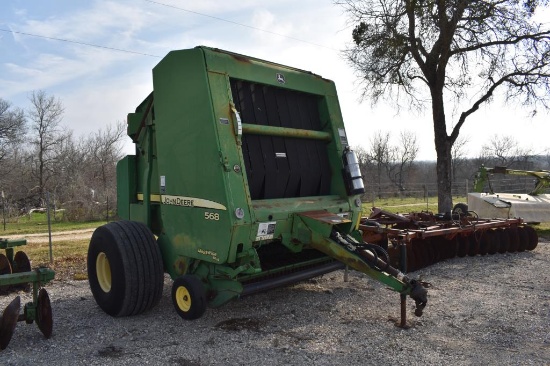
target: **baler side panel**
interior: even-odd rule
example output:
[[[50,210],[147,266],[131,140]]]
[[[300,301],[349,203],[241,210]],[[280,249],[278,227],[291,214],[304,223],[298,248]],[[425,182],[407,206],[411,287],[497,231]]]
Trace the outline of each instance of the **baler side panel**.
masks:
[[[130,204],[136,202],[136,170],[135,172],[136,164],[136,157],[133,155],[129,155],[120,160],[117,164],[116,170],[117,184],[117,212],[119,217],[123,219],[130,219]]]
[[[231,239],[230,220],[219,147],[215,126],[216,118],[212,109],[212,98],[202,48],[183,52],[179,51],[172,52],[153,69],[153,78],[155,102],[156,146],[158,161],[158,177],[163,177],[165,185],[162,194],[176,198],[162,203],[161,212],[163,230],[159,237],[159,242],[165,261],[173,261],[165,264],[168,271],[174,274],[173,267],[177,257],[189,257],[216,263],[224,263],[227,258],[228,249],[227,244]],[[220,208],[197,206],[198,199],[204,199],[217,204]]]

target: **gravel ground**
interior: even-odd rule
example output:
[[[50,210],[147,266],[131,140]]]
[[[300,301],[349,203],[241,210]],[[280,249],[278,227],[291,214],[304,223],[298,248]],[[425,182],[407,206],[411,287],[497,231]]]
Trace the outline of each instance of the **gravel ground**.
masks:
[[[53,336],[46,341],[36,326],[19,322],[10,344],[0,355],[0,364],[5,365],[189,365],[373,365],[550,365],[550,242],[541,242],[534,252],[458,258],[437,264],[410,275],[430,283],[428,304],[422,318],[412,316],[413,300],[408,301],[410,329],[404,330],[394,325],[399,315],[399,296],[382,285],[357,272],[350,272],[349,282],[343,282],[343,271],[335,272],[297,285],[243,298],[217,309],[209,309],[203,317],[188,323],[177,316],[170,300],[171,280],[166,278],[163,298],[158,306],[143,315],[125,318],[113,318],[103,313],[95,303],[86,281],[56,280],[46,286],[52,302],[54,322]],[[16,295],[0,296],[0,309],[4,308]],[[22,304],[31,300],[30,294],[22,292]]]

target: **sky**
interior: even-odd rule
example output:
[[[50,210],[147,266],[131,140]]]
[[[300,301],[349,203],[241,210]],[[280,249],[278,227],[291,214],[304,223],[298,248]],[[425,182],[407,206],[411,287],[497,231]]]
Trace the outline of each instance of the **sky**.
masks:
[[[29,97],[33,91],[41,90],[60,99],[65,107],[63,125],[72,130],[75,136],[86,136],[126,118],[152,90],[152,68],[171,50],[186,49],[201,45],[218,48],[310,71],[335,82],[350,144],[355,147],[367,148],[377,132],[390,133],[396,145],[400,131],[415,132],[419,146],[418,160],[436,160],[430,110],[423,114],[408,111],[383,102],[373,107],[369,100],[361,101],[361,91],[357,76],[341,52],[350,45],[352,26],[343,9],[331,0],[243,0],[237,1],[205,0],[197,1],[99,0],[85,1],[63,0],[4,0],[0,17],[0,97],[23,109],[30,108]],[[496,102],[472,114],[460,132],[467,140],[466,149],[469,156],[477,156],[483,145],[496,136],[511,136],[524,148],[541,154],[550,148],[548,133],[549,114],[540,113],[534,118],[529,117],[529,110],[518,109]],[[128,137],[124,147],[127,154],[134,151]]]

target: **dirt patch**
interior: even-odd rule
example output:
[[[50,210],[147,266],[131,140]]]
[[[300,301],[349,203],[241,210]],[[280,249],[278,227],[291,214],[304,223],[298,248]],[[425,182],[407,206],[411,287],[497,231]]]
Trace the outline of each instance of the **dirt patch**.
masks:
[[[59,241],[64,241],[79,240],[90,239],[95,229],[96,228],[84,229],[67,231],[51,232],[52,240]],[[11,235],[1,237],[7,239],[12,239],[23,238],[27,240],[27,243],[42,243],[49,242],[49,233],[38,233],[36,234],[31,234]]]

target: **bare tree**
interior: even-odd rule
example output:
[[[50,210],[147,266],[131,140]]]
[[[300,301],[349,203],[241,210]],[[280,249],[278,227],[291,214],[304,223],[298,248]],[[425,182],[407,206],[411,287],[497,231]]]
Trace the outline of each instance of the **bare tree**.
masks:
[[[437,162],[438,208],[440,212],[449,212],[452,207],[451,150],[466,119],[483,105],[491,102],[498,91],[509,101],[516,101],[524,105],[547,109],[550,92],[550,31],[547,24],[537,22],[535,15],[539,6],[547,6],[548,0],[467,0],[453,1],[379,0],[336,0],[348,11],[355,26],[352,33],[353,45],[347,52],[347,57],[364,83],[363,96],[371,98],[374,104],[382,97],[388,97],[396,102],[420,109],[430,108],[432,114]],[[456,117],[449,134],[447,129],[448,117],[445,107],[450,104]]]
[[[413,131],[402,131],[399,136],[398,144],[390,149],[391,153],[391,157],[389,162],[386,167],[388,176],[391,182],[396,185],[401,192],[405,190],[404,183],[418,154],[419,148],[416,135]]]
[[[467,154],[466,148],[469,141],[469,138],[465,136],[459,136],[453,145],[451,150],[452,162],[452,180],[454,184],[458,176],[458,172],[465,164],[467,160],[466,158]]]
[[[54,159],[55,146],[62,143],[68,136],[67,132],[63,129],[60,123],[64,112],[64,108],[60,100],[52,96],[48,96],[45,92],[41,91],[33,91],[29,98],[31,105],[27,113],[31,124],[30,128],[32,132],[31,142],[34,147],[35,158],[33,166],[35,179],[37,180],[38,193],[40,198],[44,200],[44,194],[47,182],[53,174],[52,166]]]
[[[529,149],[522,149],[514,138],[508,135],[500,136],[501,135],[496,135],[491,138],[487,144],[483,145],[481,155],[487,159],[491,159],[495,165],[504,166],[512,168],[529,159],[529,156],[533,155]],[[517,166],[517,168],[522,168],[526,165],[521,166]]]
[[[2,161],[14,145],[20,142],[26,131],[26,121],[24,111],[21,109],[12,107],[11,103],[0,98],[0,163]]]
[[[367,152],[369,159],[375,167],[376,172],[376,176],[375,180],[377,184],[378,190],[378,195],[380,195],[381,185],[381,181],[383,173],[390,159],[390,133],[386,132],[385,134],[380,131],[376,131],[374,136],[370,140],[370,146]]]
[[[107,220],[109,216],[109,204],[115,201],[116,193],[116,164],[122,157],[122,143],[123,139],[126,135],[126,123],[122,122],[118,122],[114,126],[108,125],[105,130],[100,130],[90,138],[88,144],[92,165],[91,169],[94,173],[94,180],[98,181],[101,192],[106,204]]]

